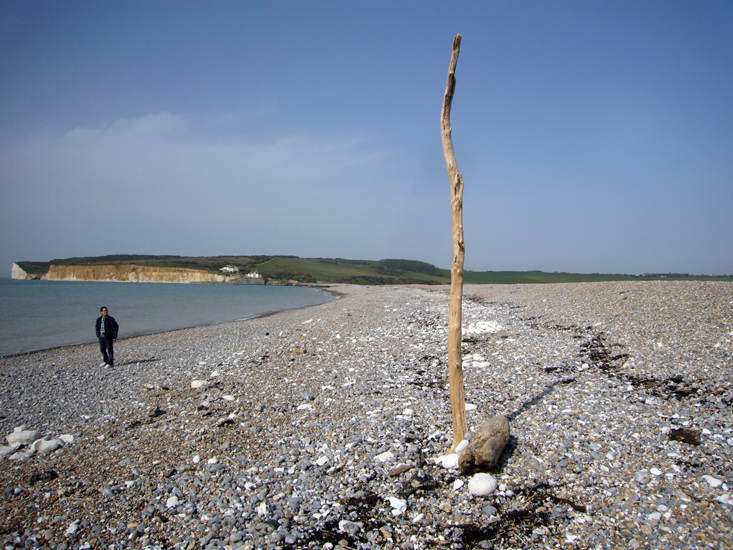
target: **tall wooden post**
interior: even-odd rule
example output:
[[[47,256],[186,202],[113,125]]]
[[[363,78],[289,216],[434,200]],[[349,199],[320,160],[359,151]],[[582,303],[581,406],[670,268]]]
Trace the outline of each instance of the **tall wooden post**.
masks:
[[[448,173],[450,178],[452,213],[453,243],[453,259],[451,271],[451,282],[449,316],[449,333],[448,346],[449,376],[454,434],[452,450],[462,441],[467,431],[467,426],[461,352],[462,328],[462,306],[463,270],[465,251],[463,228],[463,178],[457,167],[451,136],[452,132],[450,121],[451,106],[456,84],[455,73],[462,36],[458,34],[454,37],[452,53],[441,114],[442,142]]]

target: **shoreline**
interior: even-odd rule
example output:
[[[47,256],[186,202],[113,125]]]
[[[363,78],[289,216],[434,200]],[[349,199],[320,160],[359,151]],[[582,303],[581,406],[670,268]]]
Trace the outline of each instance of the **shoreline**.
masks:
[[[193,328],[209,326],[234,322],[240,322],[276,314],[282,312],[312,307],[319,304],[314,304],[290,308],[292,309],[280,310],[256,314],[252,316],[238,319],[231,319],[211,322],[189,327],[177,328],[156,332],[145,332],[135,333],[117,340],[119,342],[143,336],[147,336],[172,332]],[[65,349],[78,346],[97,345],[94,340],[89,342],[80,342],[72,343],[8,354],[4,355],[0,355],[0,359],[32,354],[40,352]],[[316,286],[314,285],[310,287],[321,291],[326,294],[330,294],[333,298],[327,301],[337,300],[345,295],[335,291],[329,291],[327,286],[320,285]],[[190,283],[193,284],[226,284],[224,283]],[[79,281],[82,282],[95,282],[93,281]],[[111,282],[109,281],[97,281],[100,282]],[[170,283],[160,283],[163,284],[172,284]]]
[[[494,472],[499,489],[486,498],[467,492],[469,477],[432,463],[452,442],[446,356],[448,288],[342,286],[346,298],[267,316],[126,339],[116,352],[121,363],[113,369],[100,369],[94,343],[0,359],[2,428],[7,434],[22,421],[52,438],[70,431],[77,437],[70,446],[20,461],[0,460],[0,484],[6,493],[0,511],[0,542],[31,536],[73,549],[94,540],[101,546],[126,540],[126,547],[188,548],[190,543],[243,549],[321,547],[327,542],[343,548],[430,547],[436,544],[468,548],[484,540],[495,548],[614,547],[702,548],[730,546],[733,473],[733,283],[663,282],[464,286],[464,377],[470,429],[487,417],[500,413],[510,418],[512,438]],[[692,430],[701,442],[694,444],[669,438],[678,429]],[[27,486],[30,475],[53,470],[58,477]],[[394,513],[390,497],[405,501],[407,510]]]

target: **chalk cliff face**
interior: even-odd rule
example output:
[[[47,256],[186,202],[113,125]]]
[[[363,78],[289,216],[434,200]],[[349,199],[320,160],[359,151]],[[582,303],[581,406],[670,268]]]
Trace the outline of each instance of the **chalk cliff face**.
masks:
[[[40,278],[44,280],[89,281],[147,282],[176,283],[220,283],[234,281],[240,277],[236,275],[228,275],[192,269],[155,267],[128,265],[97,265],[81,266],[51,265],[48,273]],[[12,272],[15,279],[15,269],[15,265]]]
[[[13,263],[11,271],[11,279],[25,280],[32,278],[19,266],[15,263]]]

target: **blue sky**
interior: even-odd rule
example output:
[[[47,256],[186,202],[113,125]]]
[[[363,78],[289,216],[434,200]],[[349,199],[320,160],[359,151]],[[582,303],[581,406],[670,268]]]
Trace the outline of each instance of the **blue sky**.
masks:
[[[454,34],[463,34],[452,114],[453,140],[464,183],[466,269],[627,273],[672,272],[733,275],[733,2],[357,2],[21,1],[0,4],[0,273],[8,277],[12,261],[123,253],[195,255],[293,254],[303,257],[408,258],[450,268],[452,253],[450,191],[440,138],[440,111]]]

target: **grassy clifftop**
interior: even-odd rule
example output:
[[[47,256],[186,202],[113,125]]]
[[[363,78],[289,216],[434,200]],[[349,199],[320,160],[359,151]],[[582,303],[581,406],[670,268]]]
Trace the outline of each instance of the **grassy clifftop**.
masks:
[[[261,264],[256,268],[263,276],[278,279],[302,280],[306,282],[334,282],[356,284],[444,284],[450,281],[450,275],[445,270],[441,270],[430,264],[408,260],[382,260],[378,261],[337,259],[274,258]]]

